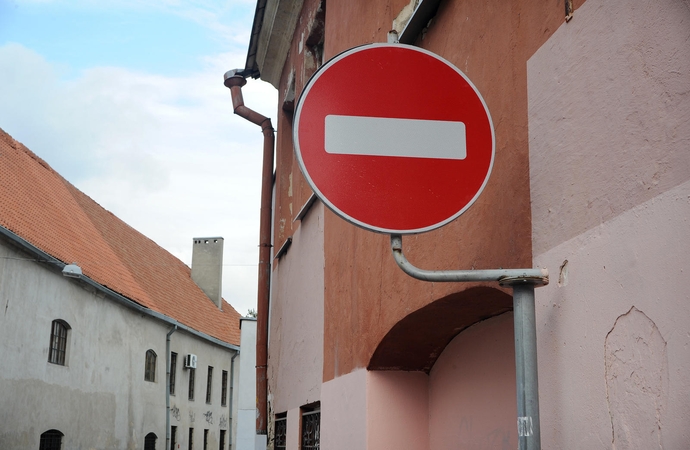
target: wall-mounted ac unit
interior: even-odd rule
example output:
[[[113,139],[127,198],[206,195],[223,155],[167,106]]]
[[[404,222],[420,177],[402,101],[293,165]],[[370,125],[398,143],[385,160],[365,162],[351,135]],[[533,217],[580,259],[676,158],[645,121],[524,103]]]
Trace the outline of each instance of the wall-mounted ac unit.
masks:
[[[196,369],[197,365],[197,355],[191,354],[189,354],[185,356],[184,361],[184,367],[187,368],[192,368]]]

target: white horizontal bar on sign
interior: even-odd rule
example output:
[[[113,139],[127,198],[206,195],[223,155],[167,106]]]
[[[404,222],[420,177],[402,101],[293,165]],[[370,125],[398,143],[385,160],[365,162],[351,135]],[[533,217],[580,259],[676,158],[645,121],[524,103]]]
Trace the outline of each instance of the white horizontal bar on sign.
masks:
[[[336,115],[327,115],[325,119],[325,152],[334,154],[427,158],[461,160],[466,158],[466,136],[464,123],[457,121],[444,121]]]

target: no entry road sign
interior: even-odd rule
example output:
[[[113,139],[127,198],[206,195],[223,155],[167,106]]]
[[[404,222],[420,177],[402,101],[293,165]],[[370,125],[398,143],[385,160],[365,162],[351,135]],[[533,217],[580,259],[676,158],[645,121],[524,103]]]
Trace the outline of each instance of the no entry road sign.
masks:
[[[439,56],[420,48],[398,44],[371,44],[349,50],[333,58],[319,69],[306,85],[298,102],[293,127],[293,138],[301,170],[319,198],[339,216],[357,225],[376,232],[402,234],[426,232],[446,224],[462,214],[477,198],[488,181],[494,158],[494,132],[488,109],[477,89],[461,71]]]

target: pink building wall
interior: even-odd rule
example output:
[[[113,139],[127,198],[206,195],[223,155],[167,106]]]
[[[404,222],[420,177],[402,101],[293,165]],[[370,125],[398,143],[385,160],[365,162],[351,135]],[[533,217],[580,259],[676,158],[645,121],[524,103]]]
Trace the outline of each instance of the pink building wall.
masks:
[[[690,412],[690,299],[685,280],[690,260],[690,7],[682,0],[587,0],[529,59],[526,66],[533,266],[551,270],[551,285],[536,290],[542,446],[549,449],[634,448],[687,448],[690,440],[686,422]],[[339,248],[339,270],[333,270],[331,284],[324,276],[324,222],[329,214],[318,201],[293,234],[293,246],[273,269],[272,290],[281,300],[272,304],[270,363],[272,413],[288,412],[288,449],[299,449],[300,406],[319,399],[322,409],[322,447],[331,450],[359,448],[429,450],[459,448],[516,448],[517,438],[512,314],[508,313],[477,323],[457,335],[445,348],[428,375],[423,372],[368,371],[361,366],[369,347],[376,348],[372,332],[389,314],[393,304],[411,298],[404,282],[390,282],[394,292],[385,302],[351,302],[352,290],[337,291],[344,267],[350,271],[353,260]],[[378,236],[353,231],[355,243],[344,250],[367,249],[366,264],[379,268],[390,262],[388,247]],[[360,328],[342,328],[342,340],[323,338],[328,323],[337,328],[350,317],[363,317]],[[353,288],[367,295],[382,277],[365,271],[366,282],[352,282]],[[330,288],[334,301],[324,314],[324,290]],[[334,247],[348,243],[347,239],[332,239]],[[471,2],[447,2],[467,8]],[[438,286],[418,289],[438,293]],[[435,39],[448,35],[440,27]],[[340,223],[330,233],[342,234]],[[423,258],[435,258],[435,252],[428,251]],[[447,11],[444,21],[457,19]]]
[[[549,267],[552,277],[551,285],[537,290],[537,319],[542,446],[553,449],[630,448],[688,448],[690,441],[687,424],[690,413],[690,299],[686,280],[690,261],[690,8],[687,2],[670,0],[656,1],[588,0],[569,23],[562,25],[528,63],[530,166],[535,265]]]

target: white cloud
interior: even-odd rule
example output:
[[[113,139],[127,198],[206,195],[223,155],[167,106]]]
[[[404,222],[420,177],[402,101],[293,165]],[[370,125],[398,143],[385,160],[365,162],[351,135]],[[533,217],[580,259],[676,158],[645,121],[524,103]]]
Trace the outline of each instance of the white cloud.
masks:
[[[174,78],[134,72],[119,68],[98,67],[89,69],[70,81],[60,81],[60,74],[66,69],[51,64],[34,52],[19,45],[11,44],[0,48],[0,126],[43,158],[65,177],[107,209],[190,265],[192,237],[223,236],[225,240],[224,296],[242,314],[255,305],[258,250],[258,230],[262,134],[260,128],[233,114],[230,93],[223,85],[223,72],[244,64],[244,52],[206,57],[198,71],[187,76]],[[250,80],[244,91],[246,105],[265,115],[275,115],[278,94],[266,83]]]

